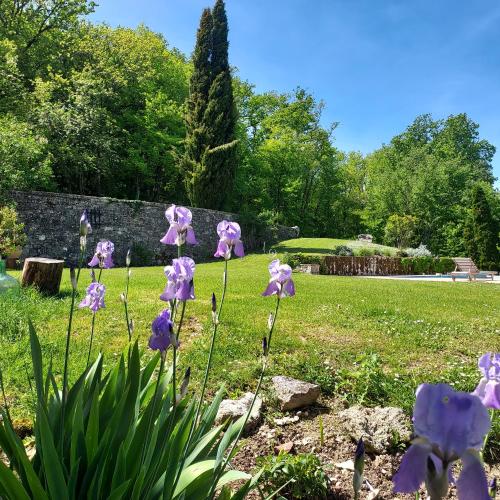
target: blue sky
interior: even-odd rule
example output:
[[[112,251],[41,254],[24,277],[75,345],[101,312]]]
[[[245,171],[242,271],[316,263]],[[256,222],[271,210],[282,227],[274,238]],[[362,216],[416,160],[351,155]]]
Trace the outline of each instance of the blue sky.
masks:
[[[340,149],[370,152],[403,130],[419,114],[430,112],[436,118],[466,111],[480,126],[480,135],[495,145],[499,151],[494,160],[495,177],[500,177],[500,2],[492,0],[226,0],[230,30],[230,62],[239,69],[239,76],[255,84],[258,91],[272,90],[287,91],[300,85],[325,102],[324,122],[340,121],[335,134],[335,143]],[[142,23],[163,34],[170,44],[188,54],[192,52],[201,9],[214,3],[206,0],[102,0],[91,19],[109,24],[134,27]]]

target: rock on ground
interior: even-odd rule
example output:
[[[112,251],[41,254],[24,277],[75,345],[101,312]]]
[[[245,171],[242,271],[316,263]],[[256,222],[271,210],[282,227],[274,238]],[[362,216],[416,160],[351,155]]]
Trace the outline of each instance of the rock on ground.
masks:
[[[281,410],[285,411],[310,405],[316,402],[320,394],[320,389],[319,385],[297,380],[290,377],[282,376],[275,376],[272,379],[276,396],[280,403]]]
[[[404,413],[402,409],[394,407],[383,407],[367,408],[357,405],[355,405],[339,413],[339,418],[344,431],[355,441],[362,437],[368,452],[379,454],[385,453],[398,444],[408,442],[411,438],[411,426],[409,417]]]
[[[216,425],[219,425],[228,420],[235,421],[243,415],[247,413],[254,397],[253,393],[248,392],[241,398],[236,400],[226,399],[221,402],[215,421]],[[253,431],[257,426],[261,419],[262,399],[257,397],[251,413],[245,428],[246,433]]]

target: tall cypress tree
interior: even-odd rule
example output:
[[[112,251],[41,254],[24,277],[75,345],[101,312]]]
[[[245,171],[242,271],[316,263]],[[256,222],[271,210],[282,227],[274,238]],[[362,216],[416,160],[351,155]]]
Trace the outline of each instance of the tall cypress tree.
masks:
[[[208,141],[204,118],[208,103],[208,96],[212,80],[211,60],[212,50],[212,35],[213,21],[210,9],[206,8],[203,12],[200,20],[195,47],[192,59],[193,63],[193,71],[190,81],[190,92],[187,104],[186,125],[185,154],[181,162],[181,166],[184,172],[187,193],[192,203],[196,205],[193,193],[193,177],[202,162]]]
[[[200,129],[200,137],[204,142],[198,141],[196,149],[186,148],[187,165],[192,165],[188,172],[188,191],[193,205],[216,209],[221,209],[231,192],[236,167],[237,143],[235,138],[236,118],[236,111],[232,89],[232,79],[228,59],[228,24],[223,0],[217,0],[212,12],[211,48],[209,57],[210,65],[210,83],[208,93],[207,104],[203,112]],[[195,109],[189,109],[188,123],[194,119],[199,119],[199,115],[194,114]],[[192,132],[188,126],[188,133],[187,144],[193,141]],[[192,58],[195,66],[200,62],[196,59]],[[191,84],[191,92],[195,91],[195,86]],[[195,72],[200,71],[195,67]]]
[[[467,251],[481,269],[498,269],[500,262],[500,254],[497,246],[499,242],[499,230],[497,221],[493,217],[485,192],[482,186],[478,184],[474,186],[472,193],[472,201],[470,217],[464,235]]]

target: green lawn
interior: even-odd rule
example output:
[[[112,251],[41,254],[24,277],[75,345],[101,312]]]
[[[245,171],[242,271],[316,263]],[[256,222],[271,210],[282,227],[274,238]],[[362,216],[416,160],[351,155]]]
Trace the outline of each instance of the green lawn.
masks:
[[[355,250],[362,248],[366,248],[389,252],[394,255],[397,250],[396,248],[373,243],[366,243],[355,240],[350,240],[326,238],[299,238],[281,242],[274,248],[279,252],[315,254],[331,254],[336,247],[341,245],[345,245]]]
[[[274,338],[271,373],[281,373],[319,382],[325,392],[370,404],[395,403],[411,408],[415,386],[422,381],[448,381],[464,389],[472,389],[477,382],[476,361],[478,356],[488,350],[498,350],[500,330],[500,288],[489,284],[414,282],[294,274],[297,295],[283,301]],[[261,338],[266,330],[267,318],[274,305],[274,298],[260,297],[268,279],[267,266],[271,259],[270,255],[252,255],[243,259],[230,261],[228,291],[211,379],[211,390],[224,381],[233,395],[253,387],[260,365]],[[26,319],[31,318],[39,332],[46,361],[52,357],[57,372],[61,374],[67,316],[70,305],[69,273],[65,271],[60,298],[44,299],[32,290],[25,291],[18,299],[0,299],[0,361],[14,414],[18,417],[28,416],[33,400],[27,381],[27,373],[31,373]],[[192,384],[199,383],[206,358],[210,325],[210,297],[213,290],[220,296],[223,262],[216,262],[197,265],[195,286],[197,299],[187,304],[187,327],[181,335],[181,367],[193,366]],[[97,314],[95,349],[102,349],[109,365],[126,345],[126,331],[120,294],[124,286],[125,272],[122,268],[103,272],[103,281],[107,287],[106,308]],[[135,322],[135,333],[145,350],[151,322],[164,305],[158,298],[166,282],[161,267],[133,269],[130,293],[130,312]],[[75,376],[85,365],[91,317],[90,310],[76,310],[71,345],[71,375]],[[90,281],[89,274],[82,272],[81,289]]]

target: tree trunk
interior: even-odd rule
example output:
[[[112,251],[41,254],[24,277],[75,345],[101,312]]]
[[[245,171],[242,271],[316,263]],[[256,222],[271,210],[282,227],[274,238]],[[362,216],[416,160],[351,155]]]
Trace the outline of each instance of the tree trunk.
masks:
[[[22,276],[22,286],[35,286],[41,292],[48,295],[54,295],[58,293],[61,281],[64,264],[64,260],[58,260],[46,258],[27,258],[25,261]]]

